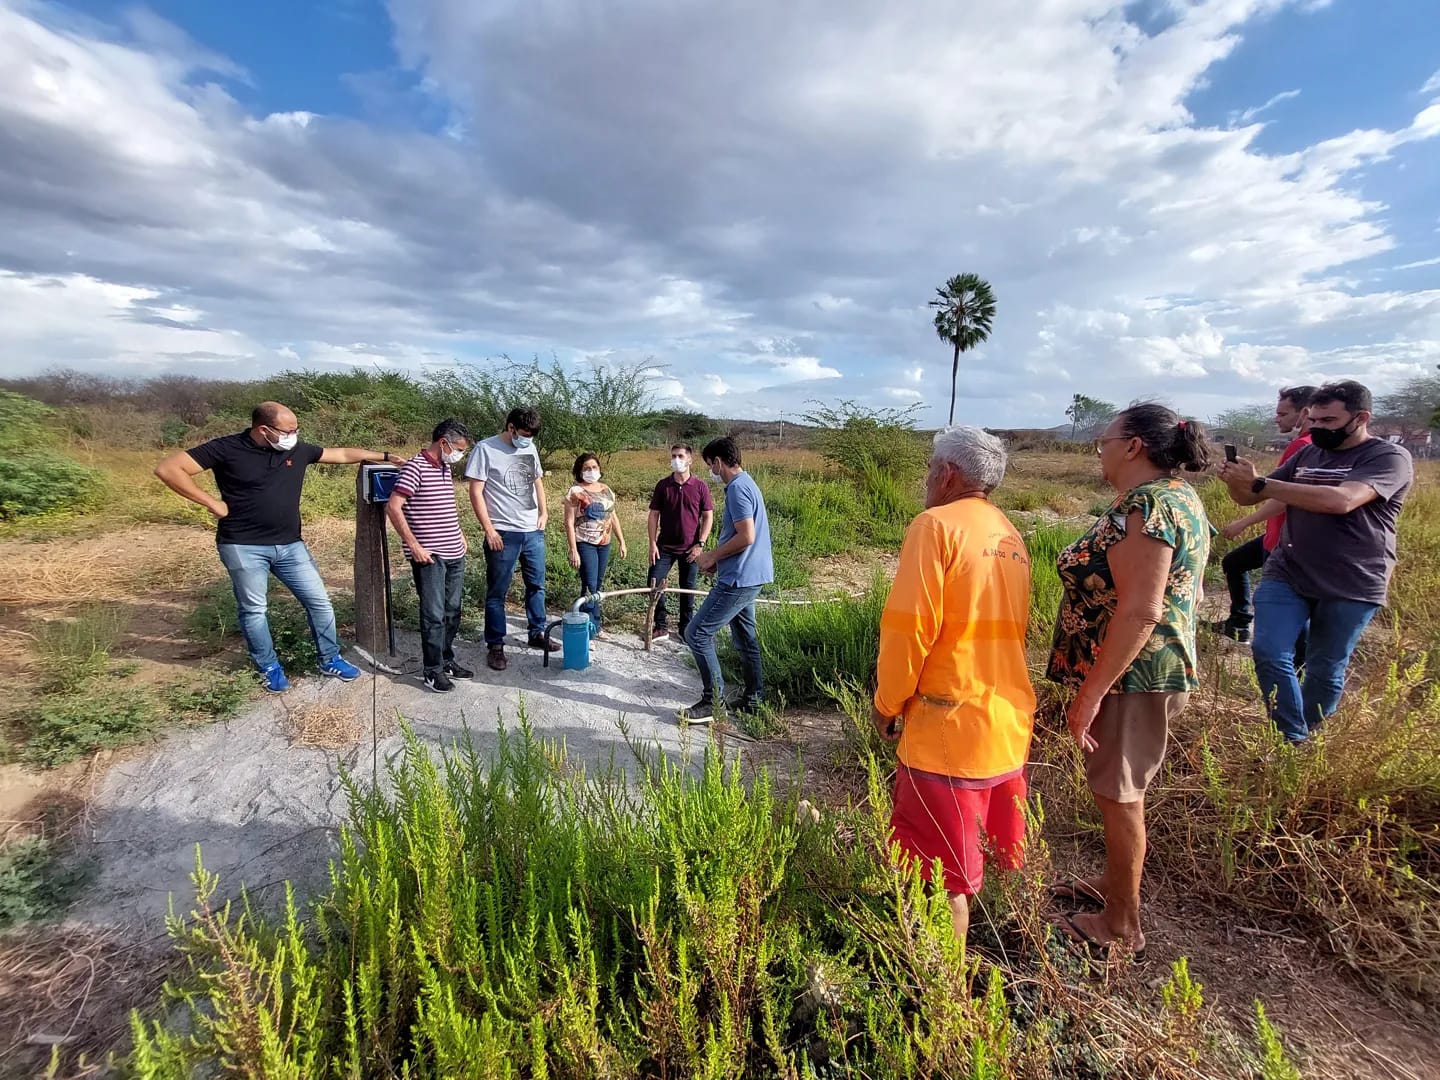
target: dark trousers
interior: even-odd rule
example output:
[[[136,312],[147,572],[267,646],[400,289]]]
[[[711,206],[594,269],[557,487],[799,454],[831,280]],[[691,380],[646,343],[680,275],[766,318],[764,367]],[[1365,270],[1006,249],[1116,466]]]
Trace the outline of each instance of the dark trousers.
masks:
[[[1237,628],[1250,628],[1254,620],[1253,596],[1249,574],[1262,568],[1269,555],[1263,545],[1263,537],[1257,537],[1234,549],[1223,558],[1221,563],[1230,595],[1230,613],[1228,619],[1230,625]],[[1308,631],[1303,624],[1295,641],[1294,668],[1303,673],[1306,658]]]
[[[664,583],[668,577],[672,566],[678,567],[678,586],[683,589],[695,589],[698,578],[698,568],[695,563],[688,561],[684,553],[677,554],[661,550],[657,561],[650,569],[649,578],[651,584]],[[679,614],[678,630],[682,638],[693,614],[695,597],[682,593],[678,598]],[[658,631],[667,629],[669,615],[665,595],[661,594],[656,608],[654,630]]]
[[[1250,574],[1263,566],[1267,556],[1262,537],[1257,537],[1238,546],[1223,557],[1221,564],[1230,595],[1229,624],[1237,628],[1249,628],[1254,620]]]
[[[434,675],[455,660],[453,643],[460,624],[465,557],[451,559],[434,558],[430,564],[410,562],[419,599],[423,670],[425,675]]]

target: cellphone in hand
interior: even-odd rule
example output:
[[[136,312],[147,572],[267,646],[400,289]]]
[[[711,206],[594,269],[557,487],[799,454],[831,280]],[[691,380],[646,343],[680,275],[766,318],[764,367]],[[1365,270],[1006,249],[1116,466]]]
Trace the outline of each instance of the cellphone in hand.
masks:
[[[1238,460],[1238,450],[1236,445],[1227,443],[1224,447],[1225,458],[1227,462],[1233,463]]]

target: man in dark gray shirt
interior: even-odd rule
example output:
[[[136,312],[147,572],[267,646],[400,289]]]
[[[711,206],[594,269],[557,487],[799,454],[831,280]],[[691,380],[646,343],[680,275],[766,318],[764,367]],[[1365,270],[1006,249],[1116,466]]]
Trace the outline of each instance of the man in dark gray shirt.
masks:
[[[1226,464],[1220,472],[1236,502],[1248,506],[1271,498],[1288,506],[1281,541],[1266,563],[1263,581],[1255,595],[1256,621],[1252,645],[1258,680],[1275,724],[1289,741],[1302,742],[1339,706],[1350,658],[1366,626],[1385,601],[1396,561],[1396,532],[1403,501],[1413,481],[1413,463],[1404,448],[1368,434],[1373,405],[1370,390],[1355,381],[1340,381],[1319,388],[1310,405],[1312,445],[1300,450],[1268,477],[1259,476],[1249,460]],[[1310,635],[1303,686],[1294,668],[1295,639],[1308,621]]]

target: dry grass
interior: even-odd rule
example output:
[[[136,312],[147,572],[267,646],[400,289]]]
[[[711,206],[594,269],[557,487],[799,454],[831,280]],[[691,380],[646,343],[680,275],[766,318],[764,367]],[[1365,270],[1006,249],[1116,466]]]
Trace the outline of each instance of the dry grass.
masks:
[[[178,961],[162,936],[137,940],[134,934],[111,928],[40,926],[0,937],[0,1058],[6,1075],[80,1077],[113,1075],[100,1058],[127,1038],[129,1012],[137,1001],[153,1000]],[[44,1072],[54,1051],[62,1069],[52,1074]]]
[[[362,714],[362,709],[356,701],[345,703],[316,703],[301,705],[288,709],[284,722],[285,735],[293,746],[338,750],[351,748],[373,737],[386,738],[395,731],[394,719],[387,716],[375,716],[373,732],[371,717]]]
[[[219,569],[211,536],[194,529],[172,526],[131,527],[125,530],[82,538],[70,537],[33,542],[11,541],[0,542],[0,605],[25,608],[142,597],[157,589],[182,590],[195,587],[215,577]]]

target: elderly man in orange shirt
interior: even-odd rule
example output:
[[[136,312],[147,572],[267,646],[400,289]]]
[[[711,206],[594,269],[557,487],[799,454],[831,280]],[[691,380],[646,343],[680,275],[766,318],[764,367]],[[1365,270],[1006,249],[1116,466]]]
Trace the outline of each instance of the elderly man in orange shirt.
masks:
[[[893,838],[906,856],[919,860],[927,881],[939,859],[957,937],[964,941],[969,921],[968,899],[982,885],[985,843],[1000,866],[1017,869],[1023,861],[1025,768],[1037,701],[1029,679],[1025,647],[1030,591],[1030,558],[1020,534],[988,497],[1003,480],[1007,457],[1002,442],[978,428],[954,425],[937,433],[926,479],[926,509],[909,526],[882,622],[872,721],[884,737],[897,743],[898,764],[891,823]]]

